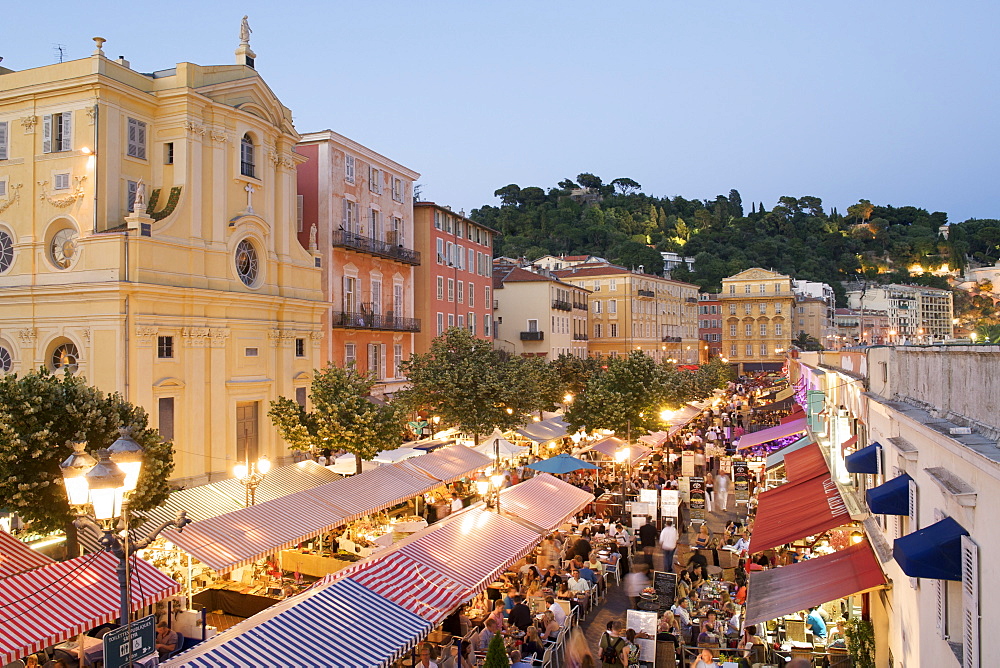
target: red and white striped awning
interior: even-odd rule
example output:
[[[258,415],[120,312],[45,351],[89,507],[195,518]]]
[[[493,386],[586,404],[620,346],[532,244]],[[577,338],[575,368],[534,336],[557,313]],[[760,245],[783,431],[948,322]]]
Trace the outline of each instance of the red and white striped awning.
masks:
[[[425,565],[399,551],[377,560],[369,568],[358,570],[350,578],[382,597],[395,603],[421,617],[435,623],[443,619],[459,605],[470,598],[467,587],[460,584],[446,574]]]
[[[6,664],[87,631],[95,627],[118,619],[120,607],[120,591],[116,573],[117,557],[107,552],[100,552],[62,562],[56,562],[0,580],[0,663]],[[133,558],[131,566],[131,607],[133,611],[178,593],[182,586],[141,559]]]
[[[248,564],[280,550],[285,549],[344,523],[345,517],[342,511],[307,497],[313,490],[294,494],[191,524],[181,532],[172,529],[164,534],[165,538],[220,573]]]
[[[32,549],[24,543],[5,531],[0,530],[0,578],[4,578],[21,572],[41,567],[53,563],[52,559]],[[3,612],[0,610],[0,619],[4,618]]]
[[[669,438],[669,432],[663,431],[658,431],[646,435],[640,436],[638,440],[650,446],[655,447],[659,446]]]
[[[594,500],[594,495],[548,474],[542,473],[525,482],[502,490],[500,504],[501,511],[515,515],[541,528],[546,532],[554,531],[569,518]]]
[[[383,465],[363,473],[326,484],[287,498],[295,498],[300,503],[308,499],[337,509],[344,515],[344,523],[393,506],[442,485],[439,480],[408,466],[415,459],[404,462]]]
[[[400,547],[398,552],[439,573],[444,573],[466,588],[468,599],[482,591],[510,565],[523,558],[532,551],[542,538],[538,532],[528,528],[511,519],[480,507],[473,507],[436,525],[419,538]]]
[[[476,469],[490,465],[493,461],[491,457],[461,445],[455,445],[404,461],[404,465],[412,467],[444,483],[452,482],[467,475]]]

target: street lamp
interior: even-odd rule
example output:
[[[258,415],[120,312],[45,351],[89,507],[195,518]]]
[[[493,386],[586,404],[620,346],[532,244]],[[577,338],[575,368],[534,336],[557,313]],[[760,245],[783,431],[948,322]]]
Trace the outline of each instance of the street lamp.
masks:
[[[100,544],[118,558],[116,569],[120,592],[120,625],[130,625],[130,587],[128,569],[128,560],[131,554],[146,547],[166,528],[172,526],[181,531],[190,521],[184,511],[179,511],[175,519],[164,522],[140,540],[134,540],[129,527],[129,495],[135,490],[143,462],[143,449],[131,437],[131,428],[120,428],[120,436],[110,448],[96,450],[97,459],[85,452],[85,442],[73,443],[74,451],[60,466],[69,502],[77,514],[74,524],[79,529],[88,527],[100,535]],[[133,664],[129,655],[128,665]]]
[[[245,485],[245,507],[249,507],[255,505],[255,492],[257,487],[271,468],[271,464],[268,458],[264,456],[260,456],[256,462],[248,462],[234,465],[234,474],[241,484]]]
[[[490,476],[483,471],[477,476],[474,482],[477,492],[483,499],[487,508],[494,508],[499,514],[500,510],[500,492],[505,479],[505,475],[501,469],[500,460],[500,439],[496,438],[494,442],[494,463]]]

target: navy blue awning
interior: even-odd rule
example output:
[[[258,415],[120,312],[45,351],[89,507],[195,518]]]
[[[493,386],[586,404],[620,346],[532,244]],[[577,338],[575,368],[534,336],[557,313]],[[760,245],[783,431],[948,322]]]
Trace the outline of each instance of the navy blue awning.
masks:
[[[848,472],[852,473],[867,474],[877,474],[883,472],[880,465],[881,445],[876,442],[849,455],[845,459],[845,464]]]
[[[912,479],[906,474],[902,474],[885,483],[872,489],[867,490],[866,495],[868,506],[871,512],[875,514],[892,515],[909,515],[909,483]]]
[[[962,581],[961,546],[961,536],[970,534],[950,516],[925,528],[894,540],[893,556],[905,574],[911,577],[958,581]]]

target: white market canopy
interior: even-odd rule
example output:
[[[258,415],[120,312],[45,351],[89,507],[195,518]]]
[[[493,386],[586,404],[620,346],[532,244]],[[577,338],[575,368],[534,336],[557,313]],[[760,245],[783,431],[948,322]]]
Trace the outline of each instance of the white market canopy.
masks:
[[[493,457],[497,451],[497,445],[499,445],[499,454],[501,458],[509,458],[521,455],[528,452],[530,448],[515,445],[505,438],[497,428],[488,438],[473,449],[478,452],[487,456]]]

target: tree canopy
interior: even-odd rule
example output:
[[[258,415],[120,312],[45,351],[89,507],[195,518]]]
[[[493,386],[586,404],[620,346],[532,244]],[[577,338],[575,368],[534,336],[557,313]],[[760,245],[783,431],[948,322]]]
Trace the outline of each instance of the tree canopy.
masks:
[[[99,449],[108,448],[119,436],[119,427],[132,427],[132,437],[144,450],[144,463],[137,487],[130,498],[130,507],[135,510],[148,510],[162,503],[169,493],[167,482],[173,469],[173,449],[171,443],[162,441],[157,430],[149,427],[148,416],[143,409],[127,402],[118,393],[108,395],[86,384],[85,378],[68,374],[55,375],[43,368],[20,376],[12,374],[0,376],[0,497],[7,508],[16,512],[33,532],[44,533],[68,528],[74,516],[68,504],[59,464],[73,452],[72,442],[85,440],[91,456]]]
[[[376,381],[374,374],[361,374],[353,366],[345,368],[331,364],[314,374],[309,397],[314,407],[311,411],[284,396],[270,403],[269,416],[281,436],[292,449],[305,450],[343,449],[355,455],[357,473],[361,472],[362,460],[370,459],[381,451],[398,447],[402,442],[404,417],[399,405],[372,400],[370,393]]]

